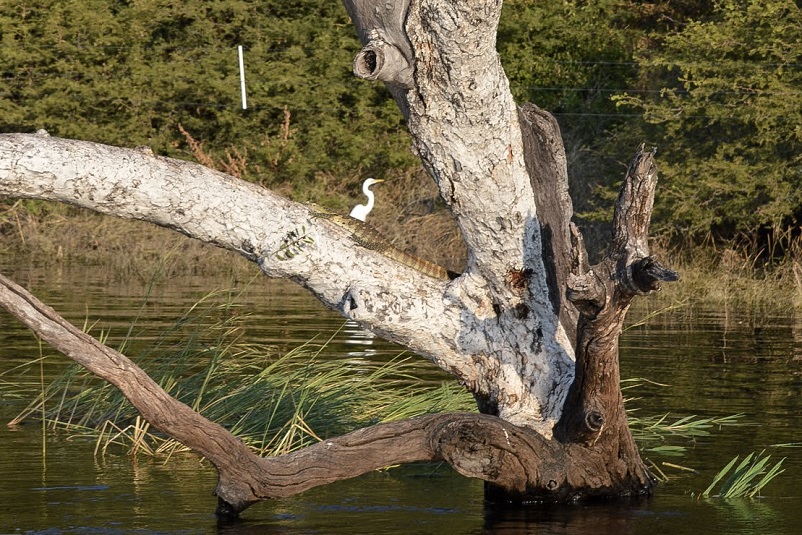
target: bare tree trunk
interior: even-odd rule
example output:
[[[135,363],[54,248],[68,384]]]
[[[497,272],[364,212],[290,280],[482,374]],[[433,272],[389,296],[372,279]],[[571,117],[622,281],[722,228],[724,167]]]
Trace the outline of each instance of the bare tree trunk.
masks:
[[[9,280],[0,281],[0,303],[56,348],[119,388],[150,423],[209,458],[221,475],[217,487],[220,515],[235,515],[259,500],[281,497],[387,465],[423,460],[445,460],[461,473],[488,481],[488,496],[497,501],[572,501],[583,498],[649,495],[654,485],[628,429],[619,383],[618,338],[631,301],[678,277],[649,256],[648,229],[657,177],[653,151],[639,150],[630,167],[616,206],[612,241],[604,261],[590,267],[580,232],[573,226],[564,150],[556,120],[533,105],[516,106],[494,47],[500,0],[418,0],[379,3],[362,0],[343,1],[365,45],[353,63],[356,75],[386,83],[407,119],[418,151],[459,225],[468,250],[468,269],[453,281],[390,247],[360,222],[288,201],[258,188],[194,164],[157,157],[150,153],[34,135],[0,135],[0,194],[65,202],[113,215],[152,222],[239,253],[258,264],[267,275],[290,278],[311,291],[325,305],[381,335],[407,347],[451,373],[475,395],[482,414],[435,415],[359,430],[282,457],[259,459],[226,431],[170,398],[126,358],[83,334]]]

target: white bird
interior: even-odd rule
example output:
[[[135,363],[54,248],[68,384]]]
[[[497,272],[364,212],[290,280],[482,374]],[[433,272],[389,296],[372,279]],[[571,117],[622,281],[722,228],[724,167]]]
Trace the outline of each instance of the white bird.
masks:
[[[373,208],[375,201],[374,193],[369,189],[373,185],[385,181],[381,179],[368,178],[363,182],[362,191],[366,195],[368,200],[367,204],[359,204],[352,209],[349,216],[364,222],[367,216]]]

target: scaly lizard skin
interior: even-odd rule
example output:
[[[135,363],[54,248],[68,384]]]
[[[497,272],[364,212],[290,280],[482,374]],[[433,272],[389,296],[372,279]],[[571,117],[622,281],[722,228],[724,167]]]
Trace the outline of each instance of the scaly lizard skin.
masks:
[[[441,266],[409,254],[396,248],[385,239],[376,229],[361,221],[351,217],[324,211],[313,211],[312,215],[319,218],[326,219],[350,231],[352,241],[361,247],[378,252],[383,255],[433,278],[448,280],[452,278],[449,273]]]

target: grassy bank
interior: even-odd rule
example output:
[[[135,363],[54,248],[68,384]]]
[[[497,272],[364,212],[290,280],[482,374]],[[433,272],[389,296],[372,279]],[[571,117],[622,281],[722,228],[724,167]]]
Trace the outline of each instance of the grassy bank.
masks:
[[[186,275],[223,276],[238,279],[252,276],[256,269],[254,265],[237,255],[146,223],[116,219],[61,205],[19,201],[6,204],[0,212],[0,258],[7,263],[27,263],[48,266],[63,264],[101,266],[107,268],[108,277],[119,280],[135,279],[150,281]],[[692,245],[681,248],[655,247],[657,256],[681,274],[681,282],[664,285],[663,290],[652,297],[659,304],[677,302],[702,303],[755,311],[802,309],[802,247],[795,242],[780,256],[769,262],[745,246]],[[435,187],[424,177],[411,176],[392,180],[374,187],[378,193],[377,205],[369,221],[399,248],[455,271],[464,267],[465,251],[455,224],[438,199]],[[348,211],[348,191],[333,196],[330,204],[343,205],[338,210],[344,213]]]
[[[769,259],[745,246],[729,245],[692,245],[682,248],[664,249],[657,253],[659,257],[668,260],[669,264],[681,274],[681,281],[666,285],[654,298],[662,302],[704,303],[731,309],[748,311],[756,315],[766,312],[788,311],[802,308],[802,256],[797,243],[782,254]]]
[[[98,215],[78,208],[39,201],[7,201],[0,205],[0,259],[46,266],[62,264],[106,266],[111,277],[123,279],[134,277],[146,280],[185,275],[238,275],[245,271],[253,274],[253,265],[236,255],[151,224]],[[457,272],[464,267],[465,252],[456,225],[440,200],[435,186],[429,178],[421,173],[408,173],[389,177],[385,183],[374,186],[377,201],[368,221],[398,248]],[[353,178],[347,190],[321,191],[307,199],[298,199],[304,202],[310,201],[346,215],[352,206],[365,201],[361,189],[362,178]]]

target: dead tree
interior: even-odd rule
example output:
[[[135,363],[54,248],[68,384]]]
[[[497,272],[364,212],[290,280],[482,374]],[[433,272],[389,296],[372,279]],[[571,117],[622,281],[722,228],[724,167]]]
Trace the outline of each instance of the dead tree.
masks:
[[[279,457],[259,458],[229,433],[173,399],[125,357],[86,336],[17,285],[3,278],[0,288],[1,304],[56,348],[119,388],[150,423],[208,458],[218,470],[218,514],[232,517],[259,500],[283,497],[384,466],[417,461],[447,460],[461,474],[488,481],[488,497],[503,502],[570,501],[586,498],[650,495],[654,484],[629,431],[619,384],[618,339],[631,299],[658,289],[660,282],[678,278],[649,255],[648,229],[657,177],[653,152],[641,148],[631,162],[615,209],[614,232],[605,259],[590,267],[580,233],[571,223],[572,207],[568,192],[565,154],[556,120],[532,104],[516,106],[494,47],[500,0],[412,0],[408,2],[344,1],[365,46],[353,63],[356,75],[386,83],[406,118],[418,152],[460,228],[468,250],[467,270],[456,278],[442,277],[390,246],[363,224],[298,203],[198,165],[157,156],[146,150],[133,150],[35,135],[0,135],[0,195],[61,201],[111,215],[151,222],[236,252],[259,264],[266,276],[290,278],[313,293],[324,305],[422,356],[453,375],[475,395],[481,414],[441,414],[374,426]]]

